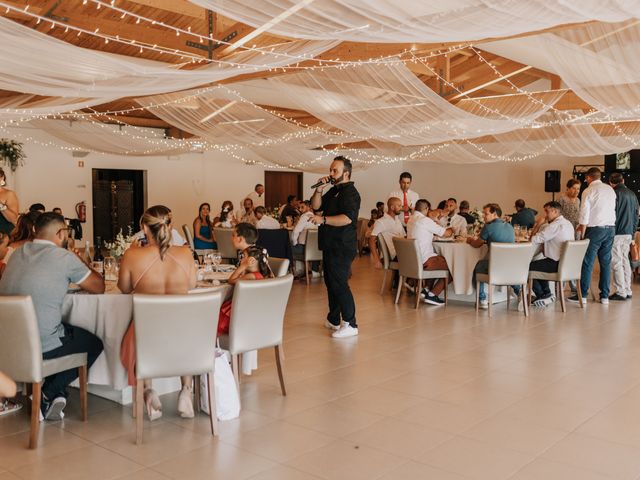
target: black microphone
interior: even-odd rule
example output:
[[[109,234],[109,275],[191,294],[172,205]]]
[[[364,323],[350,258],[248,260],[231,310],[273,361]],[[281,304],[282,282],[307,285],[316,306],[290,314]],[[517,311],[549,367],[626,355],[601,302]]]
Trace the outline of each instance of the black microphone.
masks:
[[[311,186],[312,189],[315,189],[319,187],[328,183],[330,184],[334,184],[335,183],[335,179],[331,178],[329,178],[328,182],[322,181],[322,180]]]

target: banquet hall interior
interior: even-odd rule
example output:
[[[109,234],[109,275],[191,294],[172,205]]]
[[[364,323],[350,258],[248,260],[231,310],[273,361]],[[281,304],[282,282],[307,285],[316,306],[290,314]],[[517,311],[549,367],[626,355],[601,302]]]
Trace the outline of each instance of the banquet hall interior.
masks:
[[[0,0],[0,419],[0,480],[38,479],[439,480],[640,480],[640,311],[632,299],[639,294],[640,238],[636,245],[640,175],[640,0],[161,0]],[[55,296],[50,263],[29,264],[30,247],[44,248],[43,232],[60,220],[58,257],[77,264],[53,308],[59,328],[53,347],[43,335],[42,303]],[[87,330],[101,344],[97,357],[75,351],[55,359],[48,351],[66,343],[71,328]],[[62,371],[74,371],[57,410],[46,384]],[[344,306],[344,289],[352,291],[357,327]],[[553,263],[553,270],[536,271],[536,261]],[[186,276],[191,283],[179,292],[170,290]],[[336,255],[347,261],[339,276]],[[570,235],[559,241],[561,221]],[[210,368],[188,368],[203,360]]]

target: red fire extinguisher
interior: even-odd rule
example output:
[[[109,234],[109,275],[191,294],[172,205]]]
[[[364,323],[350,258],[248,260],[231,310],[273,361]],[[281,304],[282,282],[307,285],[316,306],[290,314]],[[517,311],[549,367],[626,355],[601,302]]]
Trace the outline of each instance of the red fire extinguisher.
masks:
[[[83,223],[86,222],[86,205],[84,201],[80,201],[75,207],[78,220]]]

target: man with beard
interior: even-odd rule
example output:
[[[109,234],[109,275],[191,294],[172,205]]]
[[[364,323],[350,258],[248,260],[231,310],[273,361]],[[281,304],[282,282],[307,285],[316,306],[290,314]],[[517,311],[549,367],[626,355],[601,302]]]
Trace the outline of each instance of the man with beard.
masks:
[[[35,239],[14,252],[6,267],[0,283],[0,296],[19,295],[31,296],[35,310],[43,353],[43,359],[47,360],[77,353],[88,353],[88,368],[93,364],[103,349],[102,341],[91,333],[80,328],[62,323],[62,305],[70,283],[75,283],[89,293],[104,293],[105,286],[103,278],[82,261],[79,256],[67,250],[69,232],[63,217],[52,212],[46,212],[39,216],[35,224]],[[66,387],[78,377],[78,369],[72,369],[46,377],[42,389],[42,414],[46,420],[61,420],[64,415],[63,410],[66,405]]]

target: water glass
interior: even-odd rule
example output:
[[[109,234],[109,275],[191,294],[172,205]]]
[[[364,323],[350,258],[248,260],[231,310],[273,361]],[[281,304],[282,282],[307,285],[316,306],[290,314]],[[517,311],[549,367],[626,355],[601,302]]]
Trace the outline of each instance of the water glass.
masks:
[[[212,256],[212,260],[214,267],[214,271],[216,271],[217,272],[221,263],[222,259],[221,254],[217,253],[213,253]]]
[[[104,258],[104,262],[105,278],[107,280],[113,280],[115,275],[115,269],[116,263],[115,258],[111,256],[108,256]]]
[[[212,271],[212,265],[213,263],[212,254],[206,254],[204,257],[204,259],[205,271],[209,272]]]

